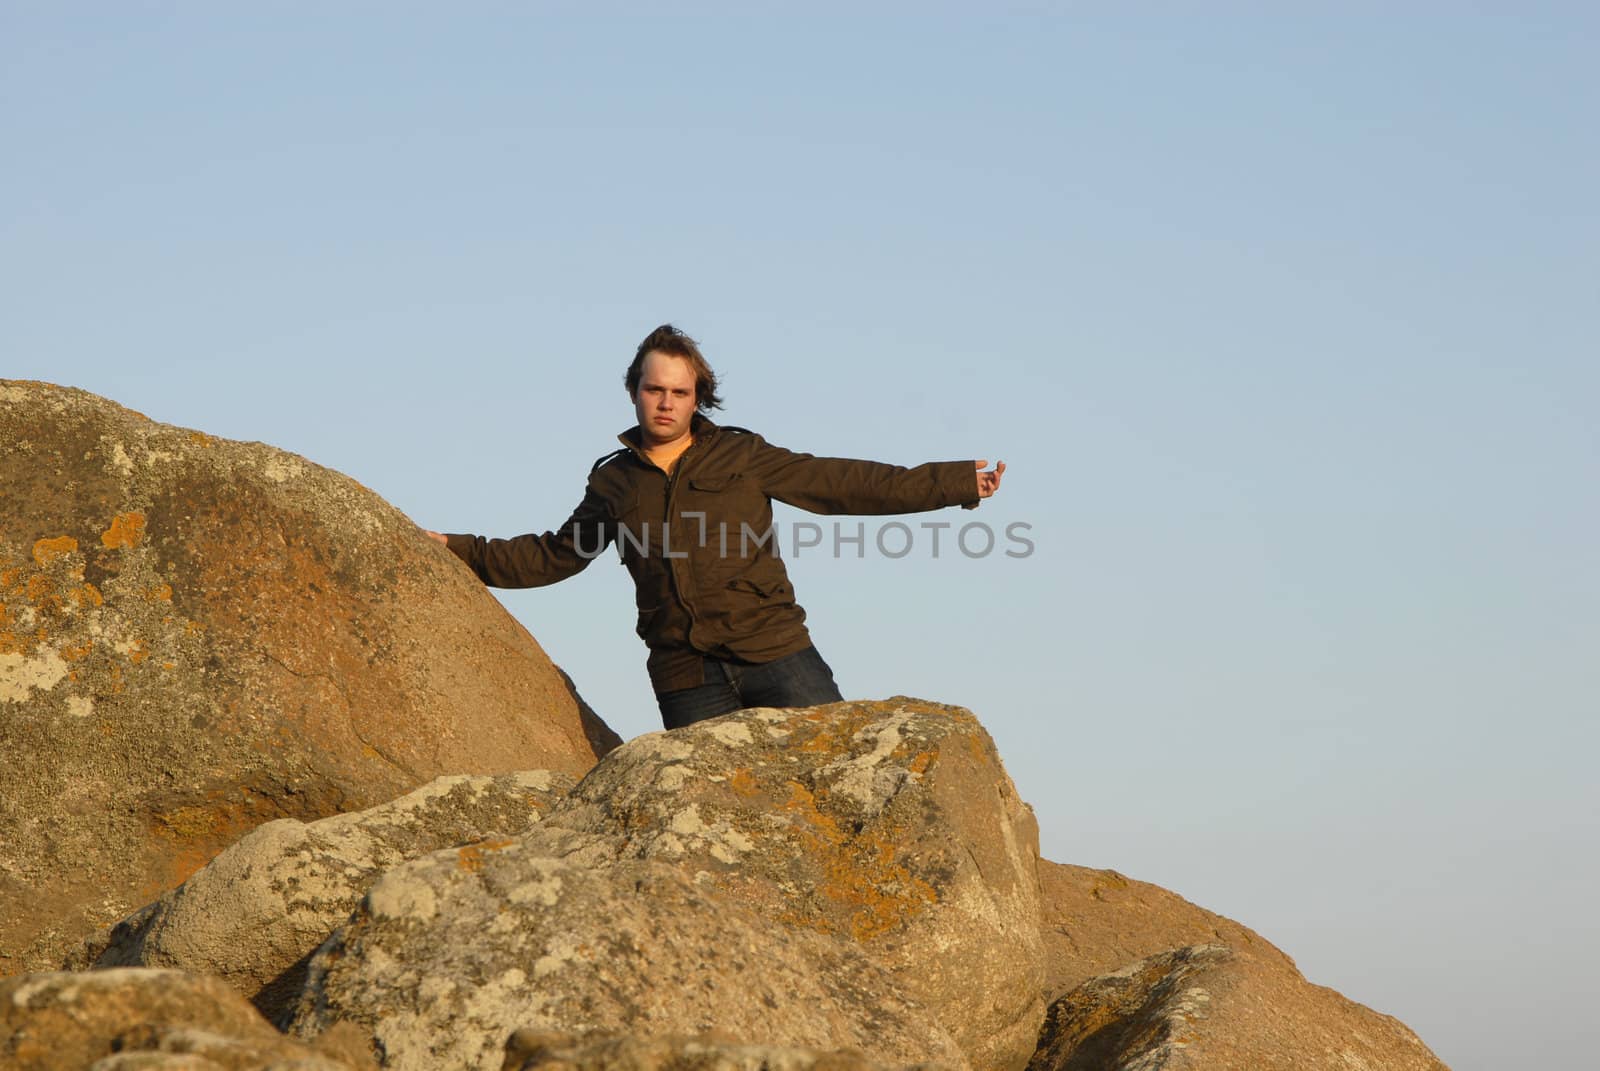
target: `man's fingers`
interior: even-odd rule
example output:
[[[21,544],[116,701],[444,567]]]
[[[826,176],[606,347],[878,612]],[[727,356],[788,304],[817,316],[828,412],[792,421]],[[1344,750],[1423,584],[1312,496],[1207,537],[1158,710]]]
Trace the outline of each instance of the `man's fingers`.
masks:
[[[1005,470],[1005,465],[1003,461],[998,462],[996,468],[992,471],[983,471],[988,465],[987,459],[975,461],[977,484],[980,498],[985,498],[995,494],[1000,484],[1001,476]]]
[[[982,471],[988,464],[987,460],[978,460],[974,463],[978,470],[977,475],[977,483],[980,497],[988,497],[994,494],[1000,485],[1001,477],[1006,467],[1003,461],[998,462],[994,471]]]

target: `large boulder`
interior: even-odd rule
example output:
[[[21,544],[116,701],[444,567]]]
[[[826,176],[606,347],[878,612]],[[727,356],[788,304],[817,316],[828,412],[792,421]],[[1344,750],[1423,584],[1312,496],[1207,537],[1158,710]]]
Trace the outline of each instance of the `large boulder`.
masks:
[[[985,730],[966,709],[897,696],[882,702],[839,703],[801,710],[751,709],[674,731],[640,736],[607,756],[546,819],[547,826],[600,835],[619,843],[623,856],[663,862],[767,918],[853,943],[876,961],[954,1037],[975,1069],[1021,1068],[1033,1053],[1044,1011],[1037,875],[1038,833],[1031,809],[1021,801]]]
[[[730,902],[666,864],[637,860],[614,861],[614,847],[580,834],[539,829],[527,835],[438,852],[390,870],[371,887],[356,914],[314,956],[304,994],[288,1027],[290,1034],[313,1036],[338,1023],[356,1023],[369,1030],[384,1067],[396,1071],[432,1071],[437,1068],[494,1070],[501,1066],[506,1038],[519,1028],[574,1033],[600,1031],[644,1036],[718,1034],[747,1044],[857,1050],[872,1061],[900,1065],[929,1062],[963,1066],[962,1056],[949,1036],[899,993],[893,980],[851,943],[785,925]]]
[[[1239,1068],[1274,1071],[1447,1071],[1444,1064],[1401,1022],[1348,1000],[1333,990],[1308,984],[1281,956],[1260,956],[1219,945],[1196,945],[1166,951],[1128,965],[1111,974],[1089,979],[1053,1003],[1030,1071],[1128,1071]]]
[[[1216,944],[1254,955],[1293,971],[1294,962],[1264,938],[1236,922],[1198,906],[1160,886],[1129,878],[1113,870],[1088,868],[1040,860],[1041,918],[1045,952],[1045,998],[1048,1003],[1091,978],[1110,973],[1149,956],[1184,946]]]
[[[306,823],[287,818],[265,823],[228,848],[180,886],[124,920],[84,951],[94,967],[168,967],[217,976],[250,999],[263,1014],[275,1021],[302,986],[311,953],[350,915],[374,880],[387,869],[436,850],[526,831],[574,781],[568,776],[543,770],[517,774],[442,777],[400,799],[366,810]]]
[[[0,379],[0,829],[0,975],[55,964],[75,941],[177,885],[223,847],[270,818],[313,819],[386,801],[442,774],[544,768],[579,776],[618,739],[582,704],[536,643],[456,560],[392,507],[352,480],[267,445],[231,442],[155,422],[83,391]]]
[[[372,1066],[368,1053],[337,1030],[311,1044],[281,1035],[235,992],[219,980],[164,970],[125,969],[90,973],[55,972],[30,974],[0,981],[0,1065],[11,1071],[262,1071],[271,1068],[300,1071],[361,1071]]]
[[[589,1033],[578,1037],[522,1028],[508,1038],[502,1071],[914,1071],[938,1067],[926,1064],[904,1066],[875,1063],[859,1053],[848,1050],[822,1051],[790,1047],[745,1045],[709,1037],[652,1036]]]
[[[1340,1071],[1365,1068],[1388,1071],[1438,1071],[1445,1066],[1403,1024],[1305,980],[1289,957],[1248,927],[1196,905],[1163,888],[1111,871],[1040,861],[1041,918],[1046,950],[1046,994],[1052,1005],[1030,1071],[1115,1071],[1149,1067],[1186,1068],[1240,1067]]]

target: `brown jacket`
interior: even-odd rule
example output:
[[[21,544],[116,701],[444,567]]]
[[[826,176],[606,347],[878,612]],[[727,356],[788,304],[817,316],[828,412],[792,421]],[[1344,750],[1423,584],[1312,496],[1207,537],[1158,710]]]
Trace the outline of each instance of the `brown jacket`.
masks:
[[[657,694],[702,684],[702,655],[761,663],[803,650],[811,642],[778,551],[771,508],[772,499],[820,514],[896,514],[978,503],[976,470],[972,460],[924,464],[911,468],[860,460],[816,457],[783,449],[744,429],[721,427],[697,414],[693,422],[693,444],[680,456],[670,476],[645,457],[636,427],[618,436],[625,448],[595,463],[582,501],[558,531],[499,539],[450,534],[447,545],[490,587],[539,587],[577,574],[614,541],[635,583],[639,635],[649,647],[648,670]]]

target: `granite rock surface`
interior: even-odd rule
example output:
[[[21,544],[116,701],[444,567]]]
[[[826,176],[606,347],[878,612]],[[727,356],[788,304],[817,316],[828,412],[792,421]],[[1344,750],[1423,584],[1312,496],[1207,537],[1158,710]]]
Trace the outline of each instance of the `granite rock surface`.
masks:
[[[335,1024],[354,1022],[369,1031],[383,1067],[403,1071],[445,1068],[492,1071],[503,1064],[505,1039],[519,1028],[571,1033],[620,1032],[642,1036],[719,1034],[751,1045],[856,1050],[877,1062],[966,1065],[950,1036],[899,991],[892,978],[851,943],[769,919],[703,888],[672,866],[645,860],[610,860],[610,848],[580,834],[540,830],[524,837],[490,841],[432,854],[387,871],[370,889],[356,913],[316,954],[288,1032],[314,1037]]]
[[[1261,956],[1215,944],[1190,946],[1159,953],[1084,982],[1052,1003],[1030,1071],[1127,1071],[1246,1068],[1256,1071],[1446,1071],[1444,1064],[1401,1022],[1349,1000],[1333,990],[1308,983],[1281,955]]]
[[[1194,945],[1217,944],[1272,961],[1294,971],[1294,961],[1260,935],[1232,920],[1205,909],[1160,886],[1127,877],[1113,870],[1095,869],[1041,860],[1038,869],[1041,891],[1041,926],[1045,949],[1045,998],[1048,1003],[1084,982],[1161,952]]]
[[[41,383],[0,380],[0,829],[0,975],[56,965],[77,941],[172,888],[244,833],[273,818],[311,819],[379,804],[443,774],[547,769],[578,776],[617,741],[523,629],[458,561],[380,497],[354,481],[285,451],[161,424],[88,393]]]
[[[938,1071],[940,1064],[897,1065],[876,1063],[851,1050],[819,1050],[741,1044],[712,1036],[690,1037],[665,1036],[645,1037],[629,1034],[592,1034],[579,1037],[526,1029],[515,1032],[507,1043],[503,1071]]]
[[[300,990],[311,954],[350,915],[374,880],[398,864],[437,850],[524,832],[574,783],[572,777],[547,770],[514,774],[442,777],[403,797],[377,807],[306,823],[287,818],[263,824],[229,847],[179,887],[119,923],[85,952],[86,965],[169,967],[217,976],[248,997],[266,1017],[276,1020]]]
[[[547,818],[547,825],[604,836],[619,843],[623,856],[667,863],[719,895],[788,926],[851,943],[888,971],[900,987],[953,1036],[974,1068],[1022,1068],[1032,1054],[1044,1012],[1037,870],[1038,834],[1032,811],[1020,799],[987,734],[969,710],[900,696],[878,702],[848,702],[798,710],[748,710],[681,729],[639,737],[608,755]]]
[[[336,1030],[310,1044],[284,1036],[264,1020],[246,1000],[221,981],[178,971],[131,968],[96,972],[50,972],[27,974],[0,981],[0,1066],[10,1071],[269,1071],[370,1071],[374,1066],[364,1049],[348,1030]]]

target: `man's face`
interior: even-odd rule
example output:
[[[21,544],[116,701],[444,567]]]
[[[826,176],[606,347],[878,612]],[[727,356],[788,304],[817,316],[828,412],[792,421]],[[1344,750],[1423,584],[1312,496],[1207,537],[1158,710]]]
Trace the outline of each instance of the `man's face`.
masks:
[[[670,445],[689,433],[691,419],[696,409],[696,378],[690,363],[683,358],[652,351],[646,356],[641,368],[639,387],[634,400],[642,440],[646,447]]]

